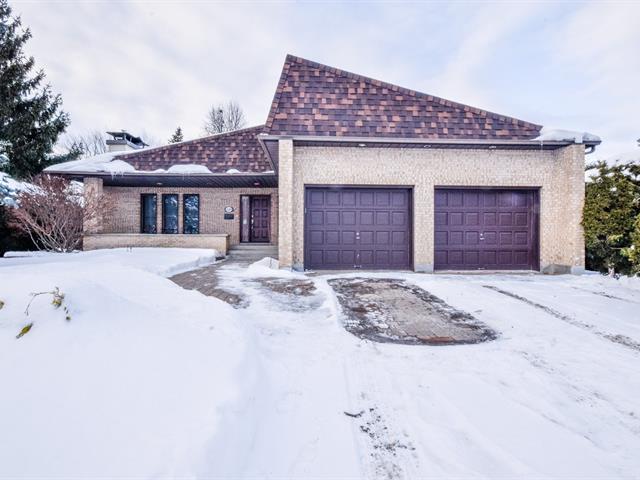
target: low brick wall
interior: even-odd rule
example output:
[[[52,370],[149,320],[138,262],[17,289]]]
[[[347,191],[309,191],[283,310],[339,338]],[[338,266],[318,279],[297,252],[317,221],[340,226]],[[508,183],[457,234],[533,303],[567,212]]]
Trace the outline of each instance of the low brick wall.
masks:
[[[230,234],[190,234],[186,235],[182,234],[85,234],[83,240],[83,250],[91,250],[109,248],[144,247],[167,247],[190,248],[205,248],[214,249],[221,255],[226,256],[229,247],[230,239]]]

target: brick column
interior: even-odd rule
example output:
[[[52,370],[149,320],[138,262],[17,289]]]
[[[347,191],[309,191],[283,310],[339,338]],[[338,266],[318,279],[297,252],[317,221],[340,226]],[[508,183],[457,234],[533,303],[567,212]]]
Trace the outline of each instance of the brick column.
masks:
[[[570,267],[571,273],[576,274],[584,273],[585,267],[585,248],[584,233],[582,225],[582,219],[585,197],[585,182],[584,178],[585,160],[585,147],[581,143],[562,148],[563,165],[566,177],[570,183],[566,193],[564,209],[567,218],[565,223],[567,230],[565,239],[567,251],[566,255]]]
[[[85,205],[91,203],[93,198],[95,199],[103,195],[103,182],[102,178],[88,177],[84,177],[84,194]],[[103,227],[102,217],[101,214],[98,218],[86,219],[83,223],[83,230],[84,234],[91,234],[102,233]]]
[[[293,265],[293,140],[289,138],[279,139],[278,176],[278,245],[279,263],[281,268],[291,269]]]

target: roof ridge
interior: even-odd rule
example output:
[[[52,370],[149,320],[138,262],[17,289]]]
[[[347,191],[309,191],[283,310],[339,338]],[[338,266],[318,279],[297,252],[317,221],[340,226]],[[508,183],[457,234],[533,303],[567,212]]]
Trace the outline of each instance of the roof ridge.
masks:
[[[119,153],[112,158],[115,159],[120,159],[120,157],[129,157],[136,154],[143,153],[147,153],[151,151],[161,151],[175,147],[208,140],[220,138],[227,136],[246,132],[251,130],[264,129],[266,125],[262,124],[257,126],[247,127],[230,131],[217,133],[193,139],[168,144],[149,148],[145,148],[132,151]]]
[[[315,68],[319,68],[330,72],[337,75],[370,83],[378,87],[386,88],[401,93],[439,103],[444,106],[455,107],[477,114],[490,116],[495,119],[538,128],[542,128],[542,125],[537,124],[514,117],[501,114],[492,111],[450,100],[440,97],[397,85],[360,74],[355,73],[290,54],[286,54],[285,65],[288,74],[291,63],[305,64]],[[281,92],[281,85],[286,77],[283,70],[269,116],[268,121],[265,125],[266,129],[270,129],[273,119],[276,99],[279,99]]]
[[[289,54],[287,54],[283,65],[277,86],[274,95],[265,125],[265,129],[268,130],[271,128],[278,108],[279,102],[282,92],[283,87],[286,82],[291,64],[290,60],[292,59],[299,58]]]

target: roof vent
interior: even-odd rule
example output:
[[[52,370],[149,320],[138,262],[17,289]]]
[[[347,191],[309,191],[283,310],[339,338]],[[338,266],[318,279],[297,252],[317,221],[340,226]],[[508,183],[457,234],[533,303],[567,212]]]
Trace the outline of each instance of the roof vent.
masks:
[[[114,132],[106,132],[107,134],[112,136],[114,138],[106,140],[107,147],[109,152],[137,150],[149,146],[142,139],[129,133],[125,130]]]

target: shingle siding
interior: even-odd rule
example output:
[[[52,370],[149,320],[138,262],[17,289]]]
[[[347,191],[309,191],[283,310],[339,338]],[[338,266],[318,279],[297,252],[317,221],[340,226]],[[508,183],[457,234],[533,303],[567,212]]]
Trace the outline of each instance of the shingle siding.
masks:
[[[205,166],[213,173],[225,173],[230,169],[234,169],[244,172],[253,172],[260,173],[274,169],[257,139],[257,135],[263,131],[263,125],[231,132],[224,133],[156,148],[144,149],[117,157],[125,161],[141,171],[152,171],[158,169],[167,169],[171,166],[185,164],[196,164]]]
[[[532,139],[539,135],[541,126],[528,122],[483,110],[369,78],[289,55],[286,59],[264,132],[277,135],[349,136],[356,137],[380,136],[403,138],[453,139],[485,139],[515,140]]]

